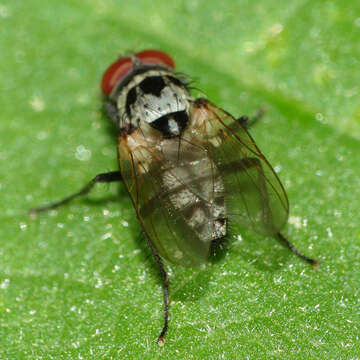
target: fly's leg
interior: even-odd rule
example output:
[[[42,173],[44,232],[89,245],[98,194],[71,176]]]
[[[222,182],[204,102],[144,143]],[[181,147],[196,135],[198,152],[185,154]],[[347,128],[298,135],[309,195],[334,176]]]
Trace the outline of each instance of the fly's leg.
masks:
[[[161,259],[158,254],[156,257],[156,261],[159,267],[161,274],[163,282],[163,287],[164,309],[164,322],[163,327],[159,336],[157,342],[162,347],[165,343],[165,336],[167,332],[168,328],[169,310],[169,305],[168,284],[168,276]]]
[[[265,109],[261,107],[258,111],[256,115],[254,117],[250,118],[248,116],[244,115],[237,119],[237,120],[244,128],[249,129],[253,126],[262,118],[265,113]]]
[[[169,302],[168,285],[169,287],[168,275],[162,260],[148,236],[146,235],[147,240],[155,260],[157,264],[162,278],[163,286],[163,292],[164,314],[164,318],[163,327],[157,340],[158,345],[163,346],[165,343],[165,336],[167,332],[168,328],[169,312]]]
[[[279,240],[284,244],[295,254],[302,259],[310,264],[315,268],[318,268],[320,265],[320,263],[316,260],[310,258],[304,255],[297,250],[292,243],[290,243],[279,231],[276,235]]]
[[[94,186],[95,184],[100,183],[104,183],[117,182],[122,181],[122,177],[120,171],[112,171],[114,172],[102,173],[97,175],[86,185],[79,191],[63,199],[53,203],[35,208],[30,209],[29,214],[34,215],[40,212],[51,210],[68,203],[78,197],[88,194]]]

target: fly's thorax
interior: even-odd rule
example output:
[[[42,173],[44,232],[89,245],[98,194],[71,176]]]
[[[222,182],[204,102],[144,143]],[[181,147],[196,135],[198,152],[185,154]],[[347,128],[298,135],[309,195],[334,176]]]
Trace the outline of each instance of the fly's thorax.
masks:
[[[150,66],[146,71],[133,75],[127,83],[115,90],[111,97],[116,106],[118,125],[120,129],[129,126],[133,128],[141,128],[145,130],[149,126],[158,131],[163,137],[168,138],[179,136],[187,126],[189,121],[190,97],[186,84],[181,80],[170,70],[157,68],[153,70]]]

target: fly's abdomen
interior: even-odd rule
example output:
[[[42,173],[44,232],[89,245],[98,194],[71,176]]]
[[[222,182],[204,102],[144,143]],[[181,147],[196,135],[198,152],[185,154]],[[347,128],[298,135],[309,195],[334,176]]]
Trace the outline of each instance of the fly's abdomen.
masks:
[[[173,166],[164,170],[162,179],[165,192],[169,194],[169,198],[172,205],[178,213],[178,215],[183,217],[188,225],[196,232],[201,240],[206,242],[226,236],[226,219],[223,182],[215,165],[205,152],[201,151],[195,152],[191,151],[187,152],[182,151],[180,160]]]

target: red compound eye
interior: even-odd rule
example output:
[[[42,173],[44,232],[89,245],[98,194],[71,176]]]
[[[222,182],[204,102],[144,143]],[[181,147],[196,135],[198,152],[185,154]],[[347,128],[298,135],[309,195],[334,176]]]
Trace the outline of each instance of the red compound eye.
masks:
[[[133,63],[131,57],[125,57],[119,59],[108,67],[103,76],[101,85],[103,91],[105,95],[109,95],[116,84],[122,79],[131,71],[133,67]],[[175,66],[173,59],[168,55],[162,51],[154,50],[145,50],[135,54],[135,57],[139,59],[141,63],[146,64],[153,64],[162,65],[167,67],[174,68]]]
[[[101,85],[103,90],[104,94],[109,95],[116,84],[121,79],[132,69],[133,65],[131,58],[128,57],[124,58],[119,59],[108,67],[103,76]]]
[[[171,68],[174,68],[175,66],[173,59],[168,55],[164,52],[156,50],[145,50],[135,54],[136,57],[139,58],[142,63],[147,64],[155,64],[164,65]]]

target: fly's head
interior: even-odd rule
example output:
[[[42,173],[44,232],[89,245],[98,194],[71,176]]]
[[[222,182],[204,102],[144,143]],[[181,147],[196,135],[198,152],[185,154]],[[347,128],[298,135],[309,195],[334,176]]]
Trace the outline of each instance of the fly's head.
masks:
[[[102,82],[102,89],[107,98],[106,109],[109,116],[124,135],[139,129],[144,136],[170,138],[180,136],[189,123],[190,97],[186,83],[174,73],[174,62],[167,54],[156,50],[146,50],[127,57],[121,58],[109,67],[104,74]]]

